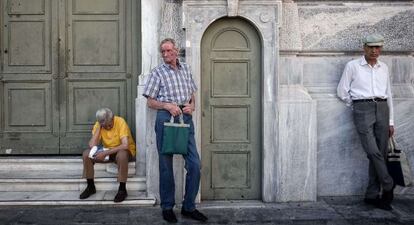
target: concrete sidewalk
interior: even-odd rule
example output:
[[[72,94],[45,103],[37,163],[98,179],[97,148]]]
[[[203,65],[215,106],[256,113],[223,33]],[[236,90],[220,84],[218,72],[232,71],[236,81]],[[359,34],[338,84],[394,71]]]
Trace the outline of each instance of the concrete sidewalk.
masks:
[[[393,203],[394,210],[386,211],[363,204],[361,196],[339,197],[324,197],[315,202],[283,203],[264,203],[257,201],[224,201],[204,202],[198,205],[198,209],[209,217],[207,224],[246,224],[250,225],[261,224],[298,224],[302,225],[315,224],[338,224],[343,225],[348,224],[352,225],[359,224],[363,225],[378,224],[414,224],[414,195],[401,195],[396,197]],[[153,224],[169,224],[162,220],[160,206],[150,207],[141,207],[120,205],[110,206],[0,206],[0,224],[5,225],[11,224],[16,225],[30,224],[37,225],[67,225],[71,224],[82,225],[108,224],[112,225]],[[198,222],[181,217],[179,207],[175,209],[178,219],[178,224],[201,224]]]

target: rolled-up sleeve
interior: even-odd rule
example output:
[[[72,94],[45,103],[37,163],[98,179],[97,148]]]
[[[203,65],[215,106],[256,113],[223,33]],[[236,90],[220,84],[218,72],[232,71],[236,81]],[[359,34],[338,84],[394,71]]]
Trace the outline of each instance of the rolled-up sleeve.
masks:
[[[148,97],[156,99],[158,95],[160,86],[160,81],[161,81],[157,72],[156,71],[152,71],[149,75],[149,78],[146,83],[143,94],[144,97],[148,98]]]

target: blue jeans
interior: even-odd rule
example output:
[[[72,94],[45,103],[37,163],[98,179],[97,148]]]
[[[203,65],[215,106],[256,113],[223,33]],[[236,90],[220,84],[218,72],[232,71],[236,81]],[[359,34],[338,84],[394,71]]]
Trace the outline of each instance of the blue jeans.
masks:
[[[163,138],[163,127],[164,122],[170,121],[171,115],[167,110],[158,110],[156,118],[155,129],[158,153],[159,157],[159,170],[160,174],[159,179],[159,184],[161,203],[161,207],[163,210],[172,209],[175,204],[175,186],[173,168],[173,155],[165,155],[161,153]],[[186,180],[184,200],[182,203],[182,208],[187,211],[191,211],[195,209],[195,199],[199,190],[201,165],[199,156],[197,150],[194,135],[194,126],[191,115],[184,114],[183,118],[185,123],[190,125],[190,130],[188,144],[188,151],[187,155],[183,155],[185,162],[186,176]],[[178,121],[178,115],[175,119],[176,124]]]

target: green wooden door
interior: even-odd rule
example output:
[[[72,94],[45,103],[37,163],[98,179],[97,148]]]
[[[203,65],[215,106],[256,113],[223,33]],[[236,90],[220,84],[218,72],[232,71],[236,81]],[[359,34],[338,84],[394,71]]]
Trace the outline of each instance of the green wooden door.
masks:
[[[112,108],[116,114],[125,117],[132,128],[134,115],[133,101],[135,97],[136,71],[133,71],[132,60],[132,12],[131,1],[119,0],[6,0],[1,2],[1,39],[2,47],[1,51],[0,98],[0,154],[80,154],[87,146],[91,127],[95,120],[95,113],[97,109],[104,106]]]
[[[202,199],[261,199],[261,96],[260,92],[261,78],[261,42],[256,30],[250,24],[243,20],[234,18],[235,19],[223,19],[213,23],[206,31],[201,42],[202,62],[202,100],[201,104],[202,110],[202,140],[201,144],[202,158]]]

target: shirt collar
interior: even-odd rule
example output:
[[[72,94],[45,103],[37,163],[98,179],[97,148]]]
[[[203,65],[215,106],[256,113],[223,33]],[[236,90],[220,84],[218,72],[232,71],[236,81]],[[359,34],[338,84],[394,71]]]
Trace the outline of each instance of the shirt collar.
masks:
[[[362,66],[369,65],[365,58],[365,56],[362,56],[360,60],[360,65]],[[381,61],[377,60],[377,63],[373,66],[376,67],[380,67],[382,63]]]
[[[177,67],[179,70],[182,66],[181,63],[179,59],[177,59]],[[162,65],[165,67],[170,68],[168,69],[173,69],[170,65],[165,63],[164,61]]]

